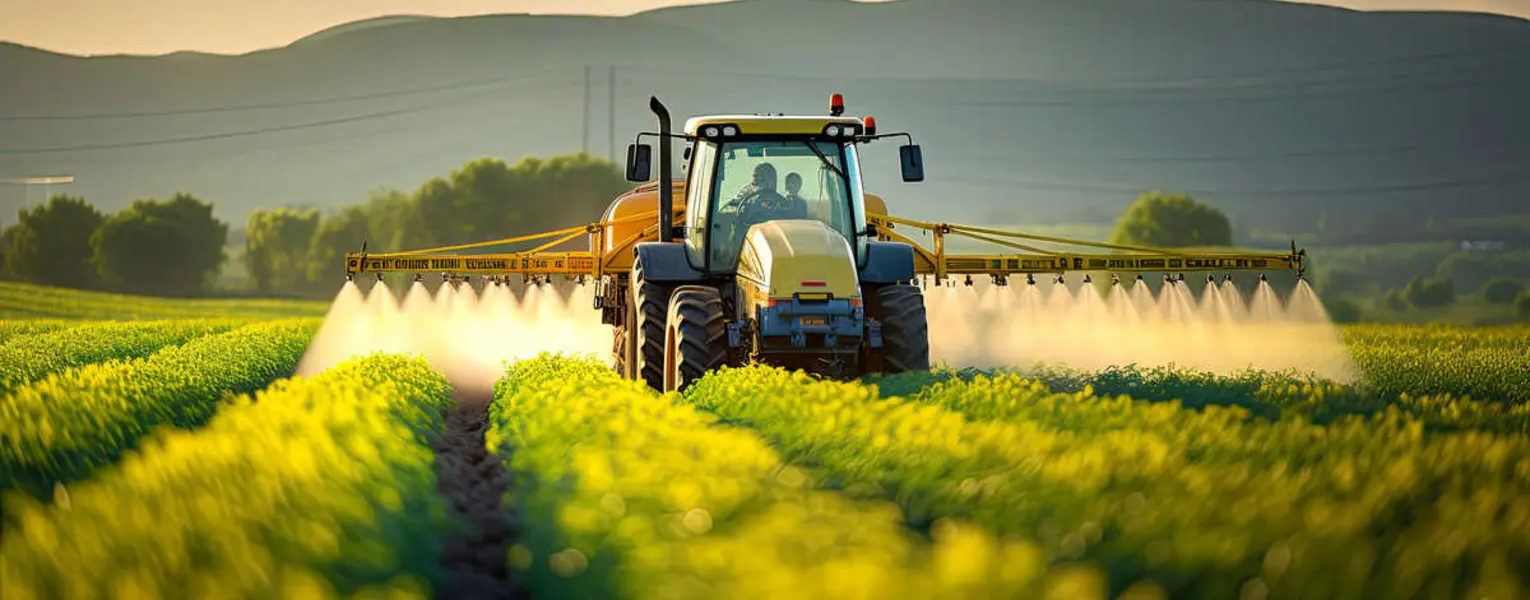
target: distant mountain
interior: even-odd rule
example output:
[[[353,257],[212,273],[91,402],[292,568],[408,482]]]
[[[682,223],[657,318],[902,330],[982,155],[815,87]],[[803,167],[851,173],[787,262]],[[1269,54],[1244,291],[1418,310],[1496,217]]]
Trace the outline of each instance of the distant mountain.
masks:
[[[1530,196],[1530,21],[1464,13],[1362,13],[1321,6],[1252,0],[915,0],[870,4],[838,0],[742,0],[652,11],[624,18],[511,15],[465,18],[388,17],[331,28],[282,48],[237,56],[73,57],[0,43],[0,179],[67,173],[79,178],[64,190],[114,210],[137,198],[187,190],[209,199],[239,228],[251,208],[307,203],[333,207],[358,202],[379,185],[412,188],[477,156],[519,157],[579,150],[585,134],[584,67],[592,67],[588,147],[597,155],[609,152],[607,66],[617,66],[616,157],[637,132],[654,128],[645,99],[658,94],[679,118],[707,112],[825,112],[830,92],[843,92],[852,114],[874,114],[884,130],[909,130],[925,146],[930,181],[915,186],[899,183],[892,144],[873,145],[865,155],[871,183],[900,214],[921,218],[1009,223],[1109,218],[1144,189],[1188,190],[1232,212],[1242,226],[1293,232],[1391,211],[1416,220],[1527,211]],[[23,188],[0,186],[4,222],[13,222]]]

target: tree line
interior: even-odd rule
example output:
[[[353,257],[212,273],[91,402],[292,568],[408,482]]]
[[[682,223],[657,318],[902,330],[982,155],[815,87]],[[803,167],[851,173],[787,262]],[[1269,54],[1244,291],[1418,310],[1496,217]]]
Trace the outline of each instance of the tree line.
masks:
[[[545,158],[528,157],[512,165],[492,157],[474,160],[444,176],[430,179],[412,193],[386,188],[374,191],[365,202],[325,213],[313,208],[276,208],[253,210],[246,219],[243,264],[251,279],[251,293],[322,298],[333,294],[342,278],[344,254],[358,251],[364,239],[369,252],[384,252],[485,241],[593,222],[616,196],[631,188],[618,165],[580,153]],[[56,195],[45,204],[19,211],[19,222],[0,232],[0,275],[11,280],[65,287],[165,296],[204,295],[227,260],[228,224],[214,217],[211,204],[186,193],[177,193],[168,200],[141,199],[117,214],[105,215],[82,198]]]

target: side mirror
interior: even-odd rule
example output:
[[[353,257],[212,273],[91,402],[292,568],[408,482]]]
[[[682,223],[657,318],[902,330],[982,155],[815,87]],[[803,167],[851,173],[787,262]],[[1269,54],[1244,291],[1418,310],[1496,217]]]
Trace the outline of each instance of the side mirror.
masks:
[[[899,147],[902,178],[904,182],[922,182],[924,178],[923,164],[920,146],[911,144]]]
[[[646,182],[652,180],[652,146],[647,144],[632,144],[628,147],[626,170],[626,179],[631,182]]]

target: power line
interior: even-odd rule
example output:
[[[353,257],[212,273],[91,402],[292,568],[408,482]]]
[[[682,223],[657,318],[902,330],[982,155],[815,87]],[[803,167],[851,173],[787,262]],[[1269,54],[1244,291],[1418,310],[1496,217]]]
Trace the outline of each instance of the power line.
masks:
[[[589,149],[590,135],[591,107],[591,66],[585,65],[583,71],[583,133],[581,150],[587,153]]]
[[[608,67],[608,91],[609,95],[608,106],[608,149],[609,159],[614,162],[617,160],[616,146],[617,82],[617,68],[614,64]]]
[[[1294,189],[1222,189],[1153,185],[1097,184],[1046,182],[1016,178],[966,175],[955,181],[927,180],[933,183],[982,187],[1015,187],[1066,191],[1117,192],[1137,194],[1154,190],[1180,192],[1203,195],[1250,195],[1334,196],[1423,191],[1492,184],[1507,181],[1530,181],[1530,173],[1513,171],[1483,178],[1463,178],[1402,184],[1340,188]],[[973,184],[968,180],[988,183]]]
[[[764,73],[760,72],[718,71],[643,66],[638,68],[651,71],[719,77],[814,80],[819,81],[911,82],[930,83],[945,85],[978,83],[983,84],[1005,83],[1012,84],[1096,84],[1145,83],[1158,84],[1203,81],[1213,82],[1254,78],[1283,73],[1305,74],[1366,68],[1392,63],[1416,65],[1419,60],[1482,55],[1497,60],[1520,61],[1530,57],[1530,44],[1515,43],[1482,48],[1391,57],[1334,65],[1295,66],[1234,72],[1230,71],[1219,75],[1118,77],[1097,75],[1076,77],[1056,76],[973,78],[943,78],[869,75],[853,73],[826,75]],[[1291,85],[1289,81],[1272,81],[1262,85]],[[1506,57],[1501,53],[1506,50],[1520,50],[1525,54],[1511,54]],[[1406,73],[1377,74],[1367,70],[1365,74],[1398,76]]]
[[[342,124],[373,120],[437,109],[497,93],[499,89],[460,96],[448,102],[422,104],[407,108],[376,112],[335,119],[308,122],[289,125],[202,135],[129,142],[60,147],[0,149],[0,155],[36,154],[135,148],[207,141],[334,126]]]
[[[365,94],[276,103],[266,103],[170,110],[109,113],[94,113],[70,115],[22,115],[0,116],[0,121],[30,121],[85,120],[159,117],[289,108],[344,103],[421,94],[499,84],[526,83],[544,80],[558,72],[554,70],[545,70],[543,75],[532,77],[520,75],[461,81],[449,84],[384,91]]]
[[[1529,138],[1521,136],[1517,138],[1489,140],[1460,140],[1452,146],[1424,144],[1364,147],[1329,150],[1318,150],[1261,154],[1257,153],[1166,156],[1083,156],[1005,154],[995,155],[948,155],[955,160],[987,163],[1000,162],[1036,161],[1043,162],[1112,162],[1135,163],[1203,163],[1261,161],[1287,159],[1326,158],[1361,155],[1394,154],[1433,150],[1460,152],[1465,146],[1473,149],[1514,147],[1525,143]]]

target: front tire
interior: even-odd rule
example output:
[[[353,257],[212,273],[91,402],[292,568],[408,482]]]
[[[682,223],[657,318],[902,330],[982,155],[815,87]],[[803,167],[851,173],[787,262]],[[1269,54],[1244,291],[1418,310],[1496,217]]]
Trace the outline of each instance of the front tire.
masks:
[[[666,324],[667,336],[665,350],[664,391],[682,391],[709,372],[724,366],[728,358],[728,347],[723,303],[719,291],[714,287],[686,285],[675,289],[668,311]]]
[[[923,295],[919,288],[912,285],[898,284],[878,288],[875,292],[875,303],[869,307],[868,314],[882,322],[882,348],[873,354],[879,355],[880,360],[868,361],[864,368],[888,374],[930,370],[927,316]]]

